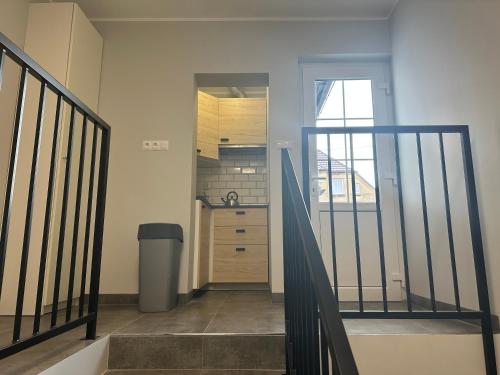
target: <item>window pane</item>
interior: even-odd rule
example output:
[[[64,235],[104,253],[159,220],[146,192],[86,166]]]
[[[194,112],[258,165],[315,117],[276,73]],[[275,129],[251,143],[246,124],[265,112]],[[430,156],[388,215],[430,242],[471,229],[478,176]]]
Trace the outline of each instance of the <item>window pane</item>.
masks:
[[[346,80],[344,83],[345,106],[346,118],[373,118],[372,84],[370,80]]]
[[[348,202],[348,193],[347,189],[348,185],[345,173],[345,164],[341,163],[343,171],[338,172],[338,168],[336,168],[337,172],[333,173],[332,184],[332,194],[334,203],[344,203]],[[329,197],[328,174],[326,169],[319,175],[325,179],[319,180],[319,203],[329,203]]]
[[[370,127],[374,126],[374,120],[372,119],[363,119],[359,120],[359,119],[354,120],[350,119],[352,120],[347,119],[346,122],[346,126],[349,127]]]
[[[373,159],[373,151],[372,134],[353,134],[353,153],[354,159]]]
[[[316,127],[344,127],[344,120],[324,120],[318,119],[316,122]]]
[[[330,80],[315,81],[316,101],[316,116],[318,119],[333,118],[339,119],[344,117],[343,104],[342,81]]]
[[[375,187],[374,168],[372,160],[354,160],[355,174],[355,184],[357,198],[357,202],[361,202],[366,203],[371,202],[375,202]],[[350,171],[351,164],[348,160],[349,174],[349,188],[352,189]]]
[[[346,135],[340,134],[331,134],[330,137],[330,156],[332,160],[337,159],[345,159],[349,156],[350,149],[346,149]],[[328,164],[328,141],[327,139],[328,135],[323,134],[316,136],[317,146],[317,157],[318,163],[322,162]]]

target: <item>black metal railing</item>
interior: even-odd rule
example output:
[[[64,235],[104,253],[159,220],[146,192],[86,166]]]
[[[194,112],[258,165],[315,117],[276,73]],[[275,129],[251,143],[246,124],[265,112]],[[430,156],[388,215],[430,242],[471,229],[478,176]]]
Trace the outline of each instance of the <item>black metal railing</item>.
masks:
[[[0,33],[0,85],[7,65],[18,72],[19,81],[10,152],[8,156],[8,169],[0,235],[0,296],[5,297],[6,273],[18,273],[17,295],[13,322],[12,339],[0,349],[1,359],[79,326],[87,324],[86,339],[95,339],[98,307],[98,298],[110,139],[110,127],[88,107],[21,50],[4,35]],[[20,208],[14,206],[14,195],[25,193],[16,184],[16,178],[27,171],[18,169],[23,132],[30,133],[34,126],[34,140],[29,141],[24,137],[22,141],[33,145],[28,181],[25,212],[22,237],[12,232],[13,218],[18,219],[14,212]],[[26,313],[33,316],[33,325],[28,334],[23,329],[26,287],[36,291],[34,311]],[[36,121],[32,123],[26,120],[27,97],[33,98],[28,87],[39,87]],[[45,303],[44,292],[49,292],[48,259],[51,253],[51,243],[55,243],[54,250],[55,258],[51,304]],[[44,128],[50,128],[51,150],[47,153],[50,165],[45,172],[41,170],[40,155],[49,150],[43,147]],[[33,254],[33,225],[43,228],[40,250]],[[42,195],[43,216],[40,222],[34,222],[35,205]],[[6,261],[20,253],[19,269],[6,268]],[[27,285],[27,275],[37,272],[37,285]],[[68,275],[66,300],[60,300],[62,285]],[[90,159],[86,150],[87,134],[92,134]],[[78,156],[76,181],[72,175],[72,161]],[[59,201],[57,192],[58,176],[61,177],[62,195]],[[78,311],[74,314],[71,309],[76,295],[78,302]],[[66,238],[67,226],[73,228],[71,242]],[[75,295],[75,282],[77,276],[80,283],[79,293]],[[64,267],[63,260],[69,257],[69,267]],[[55,113],[49,123],[47,112]],[[41,172],[49,177],[41,182]],[[44,314],[44,306],[50,308],[50,313]],[[74,209],[74,217],[68,217],[68,213]],[[87,267],[90,267],[90,281],[87,276]],[[44,193],[36,195],[43,185]],[[65,158],[61,157],[62,150],[66,150]],[[79,221],[82,217],[85,223],[83,227]],[[62,119],[67,117],[69,126]],[[85,212],[81,207],[83,203],[86,207]],[[75,193],[70,195],[73,186]],[[49,94],[54,101],[48,100]],[[69,246],[70,252],[64,252]],[[82,261],[77,267],[81,255]],[[82,271],[76,275],[77,269]],[[54,106],[49,108],[51,102]]]
[[[341,318],[364,319],[444,319],[475,320],[481,324],[486,373],[490,375],[497,374],[490,307],[484,257],[469,131],[467,126],[376,126],[334,128],[304,127],[302,133],[302,157],[304,198],[309,214],[311,210],[311,161],[318,152],[310,152],[321,143],[327,158],[326,175],[327,208],[331,241],[332,271],[333,276],[328,285],[333,286],[336,300],[341,307]],[[373,212],[377,227],[374,232],[379,239],[373,242],[380,264],[372,261],[367,267],[379,267],[380,285],[378,293],[382,297],[373,302],[362,293],[367,286],[363,277],[362,250],[360,240],[364,234],[358,220],[362,204],[358,201],[360,194],[356,186],[360,179],[357,170],[355,137],[360,135],[371,140],[371,153],[370,162],[373,179]],[[357,298],[355,302],[343,301],[339,296],[339,290],[342,286],[339,281],[338,236],[347,234],[338,232],[339,217],[342,212],[332,191],[334,163],[343,171],[351,198],[348,202],[348,210],[352,217],[353,249],[355,261]],[[381,154],[386,168],[388,163],[394,172],[395,182],[389,184],[391,190],[397,185],[397,192],[389,195],[394,202],[395,212],[390,214],[395,220],[395,237],[399,237],[398,253],[402,260],[401,304],[393,304],[388,296],[387,253],[386,223],[382,221],[381,195],[387,196],[381,181]],[[456,195],[451,199],[450,186],[456,187],[461,184],[464,192],[464,214],[459,220],[465,219],[470,230],[471,271],[475,276],[477,302],[478,308],[463,305],[460,296],[456,234],[453,230],[453,211],[458,212]],[[442,230],[445,239],[439,247],[431,241],[432,229],[429,214],[431,208],[435,208],[436,200],[429,202],[430,195],[442,199],[444,224]],[[421,233],[423,247],[413,246],[422,260],[417,268],[411,260],[409,234],[414,238]],[[417,273],[425,276],[419,280],[425,280],[425,297],[413,292],[412,278]],[[451,273],[449,287],[440,289],[440,299],[436,297],[437,280],[445,271]],[[404,176],[412,178],[410,185],[415,188],[412,202],[405,201]],[[443,262],[436,264],[433,255],[439,251],[441,259],[446,256],[450,270],[443,269]],[[345,156],[341,162],[333,156],[335,147],[345,150]],[[415,223],[415,212],[422,226],[422,230],[407,225],[410,218]],[[448,173],[451,167],[459,170],[451,184],[448,180]],[[298,236],[287,229],[284,236]],[[447,152],[453,154],[454,159],[448,159],[444,156]],[[411,172],[405,171],[405,166],[413,165]],[[467,255],[463,249],[459,255],[463,258]],[[461,281],[471,286],[474,281]],[[290,263],[285,269],[298,266]],[[343,145],[335,145],[341,138]],[[453,151],[445,149],[446,143]],[[448,137],[449,143],[444,142],[444,137]],[[336,318],[338,311],[331,311]],[[290,247],[290,238],[285,240]],[[285,196],[285,203],[290,198]],[[343,305],[350,308],[342,309]]]
[[[358,372],[339,310],[319,249],[288,151],[282,150],[282,188],[283,210],[285,303],[287,374],[324,374],[357,375]]]

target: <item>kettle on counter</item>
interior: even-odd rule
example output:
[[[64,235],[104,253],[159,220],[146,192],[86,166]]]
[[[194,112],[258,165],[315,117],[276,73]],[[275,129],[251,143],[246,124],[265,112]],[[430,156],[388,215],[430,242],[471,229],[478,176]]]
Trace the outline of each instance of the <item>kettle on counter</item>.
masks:
[[[221,198],[221,199],[224,203],[226,207],[235,207],[239,206],[238,195],[235,191],[231,191],[227,194],[226,198]]]

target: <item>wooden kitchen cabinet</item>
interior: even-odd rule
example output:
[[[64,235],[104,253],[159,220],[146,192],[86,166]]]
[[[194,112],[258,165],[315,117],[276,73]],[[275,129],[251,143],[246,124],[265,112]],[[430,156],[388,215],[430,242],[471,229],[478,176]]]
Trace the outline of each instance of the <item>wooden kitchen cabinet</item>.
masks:
[[[196,213],[195,218],[195,231],[194,248],[195,246],[194,256],[193,289],[202,289],[209,281],[210,246],[211,211],[210,207],[202,201],[197,200],[195,209]]]
[[[197,155],[200,156],[212,159],[219,159],[219,107],[218,98],[205,93],[201,91],[198,91],[198,107],[197,130]]]
[[[267,143],[267,98],[219,98],[219,144],[254,145],[262,145]]]
[[[267,208],[227,208],[214,210],[214,248],[212,282],[240,283],[268,283],[268,241]]]

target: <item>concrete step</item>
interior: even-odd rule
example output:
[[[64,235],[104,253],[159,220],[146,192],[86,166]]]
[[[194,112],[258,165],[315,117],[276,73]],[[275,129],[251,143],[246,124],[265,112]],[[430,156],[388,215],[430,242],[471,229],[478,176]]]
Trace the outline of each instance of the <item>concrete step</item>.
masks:
[[[111,375],[283,375],[285,370],[109,370],[104,374]]]
[[[233,374],[232,372],[223,372],[219,370],[252,370],[251,372],[239,371],[234,374],[247,375],[259,374],[264,375],[282,373],[285,366],[285,335],[205,334],[151,335],[120,335],[111,335],[110,340],[108,366],[110,370],[150,369],[173,370],[200,370],[192,374]]]

